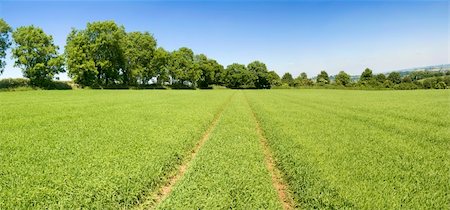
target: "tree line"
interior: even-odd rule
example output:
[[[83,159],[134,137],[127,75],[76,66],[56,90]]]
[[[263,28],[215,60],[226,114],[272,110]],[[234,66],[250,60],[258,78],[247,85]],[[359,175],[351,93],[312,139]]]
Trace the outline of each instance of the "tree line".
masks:
[[[14,30],[2,19],[0,19],[0,74],[4,71],[6,50],[14,44],[12,48],[12,57],[15,61],[14,66],[20,68],[24,77],[29,79],[31,85],[44,88],[54,85],[54,76],[66,71],[73,82],[83,87],[103,88],[156,87],[169,86],[173,88],[208,88],[214,85],[224,86],[230,88],[248,88],[265,89],[277,87],[370,87],[408,89],[446,87],[450,85],[446,78],[427,84],[417,81],[431,76],[427,73],[419,73],[402,78],[398,72],[393,72],[387,76],[383,74],[374,75],[370,69],[366,69],[361,75],[358,81],[353,81],[349,75],[343,71],[336,75],[330,77],[326,71],[322,71],[314,78],[309,78],[304,72],[294,79],[290,73],[286,73],[281,77],[274,71],[269,71],[267,67],[263,62],[255,61],[247,65],[236,63],[224,67],[215,60],[203,54],[196,54],[189,48],[183,47],[173,51],[168,51],[158,45],[153,35],[147,32],[126,32],[124,26],[119,26],[113,21],[89,22],[84,29],[72,29],[66,40],[66,45],[62,54],[58,53],[59,47],[54,44],[52,36],[47,34],[40,28],[32,25],[19,27]]]
[[[203,54],[195,54],[191,49],[184,47],[170,52],[159,46],[153,35],[147,32],[126,32],[124,27],[118,25],[113,21],[107,21],[87,23],[86,28],[81,30],[73,29],[68,35],[63,55],[58,53],[59,47],[54,44],[52,36],[46,34],[41,28],[34,26],[23,26],[13,30],[4,20],[0,19],[0,58],[2,62],[0,68],[3,71],[5,65],[4,60],[7,48],[13,43],[12,56],[15,61],[14,66],[21,69],[24,77],[29,79],[31,84],[40,87],[45,87],[52,83],[54,76],[65,71],[75,83],[84,87],[130,87],[135,86],[166,85],[174,87],[207,88],[213,85],[220,85],[232,88],[270,88],[269,74],[275,74],[274,70],[269,72],[265,64],[259,61],[255,61],[247,65],[235,63],[230,65],[225,68],[215,60],[210,58]],[[8,37],[12,33],[12,42]]]
[[[281,78],[281,86],[288,87],[314,87],[337,88],[349,88],[372,89],[445,89],[450,87],[450,71],[414,71],[402,77],[399,72],[392,72],[388,74],[373,74],[372,69],[366,68],[361,74],[358,80],[353,80],[351,76],[342,70],[336,75],[330,77],[326,71],[322,71],[313,79],[308,78],[306,73],[302,73],[294,79],[290,73],[285,73]]]

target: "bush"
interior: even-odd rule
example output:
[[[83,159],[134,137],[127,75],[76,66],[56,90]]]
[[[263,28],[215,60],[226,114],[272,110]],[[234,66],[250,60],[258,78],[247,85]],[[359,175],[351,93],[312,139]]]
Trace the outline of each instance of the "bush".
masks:
[[[0,80],[0,89],[13,89],[27,87],[27,88],[31,86],[29,81],[28,79],[20,78],[6,78],[8,79],[4,79]]]
[[[441,81],[437,83],[434,87],[436,89],[447,89],[447,86],[445,82]]]
[[[53,90],[67,90],[72,89],[72,86],[68,83],[70,82],[57,81],[53,81],[46,83],[46,84],[39,87],[34,86],[31,84],[29,79],[19,78],[7,78],[9,79],[4,79],[0,80],[0,89],[5,89],[12,90],[12,89],[16,90],[20,89],[21,90],[27,90],[39,88]]]
[[[46,89],[57,90],[69,90],[73,89],[71,85],[70,86],[69,82],[61,81],[52,81]]]
[[[418,89],[417,85],[416,85],[412,83],[401,83],[399,84],[394,86],[394,89],[399,90],[411,90]]]

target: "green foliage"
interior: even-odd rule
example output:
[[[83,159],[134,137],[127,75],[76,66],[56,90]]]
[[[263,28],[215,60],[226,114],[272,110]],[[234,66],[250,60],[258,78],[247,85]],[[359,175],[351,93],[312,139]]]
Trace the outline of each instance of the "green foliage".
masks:
[[[425,79],[420,81],[424,89],[446,89],[449,85],[450,87],[450,76],[444,76],[442,77],[433,77]]]
[[[372,70],[368,68],[366,68],[363,72],[360,77],[359,82],[368,82],[368,81],[372,80],[373,77]]]
[[[32,26],[18,27],[12,34],[14,40],[15,46],[12,51],[12,56],[15,60],[15,67],[21,68],[25,77],[30,79],[30,83],[35,86],[47,88],[51,83],[54,76],[59,73],[64,72],[63,65],[64,61],[62,56],[58,55],[58,47],[54,45],[52,36],[46,35],[42,29]]]
[[[123,71],[123,77],[122,81],[124,85],[128,85],[147,84],[152,78],[156,76],[157,70],[152,66],[152,62],[156,48],[156,40],[152,35],[147,32],[144,33],[140,32],[132,32],[127,34],[126,38],[126,42],[125,53],[124,53],[126,65]]]
[[[294,86],[294,79],[292,75],[293,74],[291,74],[288,72],[287,72],[282,76],[281,81],[284,84],[286,84],[290,86]]]
[[[170,54],[164,49],[160,47],[160,48],[156,49],[152,60],[151,61],[151,69],[155,70],[157,75],[145,75],[146,78],[150,78],[153,76],[157,77],[157,83],[160,85],[165,83],[163,82],[168,82],[169,80],[169,70],[168,63],[170,56]],[[151,73],[154,71],[150,71],[147,73]]]
[[[210,59],[205,55],[203,55],[205,54],[195,55],[194,60],[196,67],[197,68],[202,72],[198,81],[198,86],[201,88],[209,88],[211,85],[220,83],[220,78],[218,75],[222,72],[223,72],[224,67],[217,62],[216,60]]]
[[[30,87],[30,83],[28,79],[20,78],[11,79],[13,78],[7,78],[9,79],[1,79],[0,82],[0,89],[15,89],[21,87]]]
[[[7,78],[9,79],[4,79],[0,80],[0,90],[12,90],[14,91],[19,89],[22,90],[32,90],[37,88],[33,85],[32,85],[29,79],[21,78]],[[69,90],[73,89],[69,82],[57,81],[51,81],[47,83],[45,87],[39,87],[42,88],[52,90]]]
[[[379,73],[381,74],[377,74],[375,77],[376,82],[379,84],[383,84],[387,79],[388,78],[384,75],[386,74]]]
[[[411,83],[412,81],[411,77],[410,76],[406,76],[402,79],[402,83]]]
[[[282,82],[281,83],[281,79],[278,74],[274,71],[269,71],[268,74],[268,79],[271,86],[272,87],[277,86],[281,86]]]
[[[437,71],[412,71],[408,76],[414,81],[423,79],[433,77],[437,77],[444,76],[446,74],[448,75],[450,72],[450,71],[445,72]]]
[[[407,82],[403,82],[405,83],[401,83],[394,86],[394,89],[401,90],[411,90],[418,89],[417,85],[413,84],[415,83]]]
[[[73,78],[75,82],[83,86],[106,86],[122,82],[128,83],[132,74],[127,68],[135,69],[147,62],[143,61],[138,64],[126,65],[126,60],[135,60],[142,56],[136,54],[136,50],[128,50],[128,55],[134,55],[125,60],[125,47],[127,43],[131,44],[138,41],[133,39],[139,39],[140,35],[131,35],[131,38],[128,40],[123,26],[118,26],[114,21],[104,21],[102,22],[96,22],[88,23],[85,30],[72,30],[67,39],[67,44],[65,49],[66,59],[69,75]],[[151,47],[152,43],[146,43],[142,47],[147,48]],[[149,53],[143,52],[143,56]]]
[[[194,54],[192,50],[185,47],[183,47],[175,51],[170,54],[169,63],[169,73],[172,79],[172,83],[194,87],[197,87],[197,82],[201,76],[202,72],[194,63]]]
[[[337,85],[348,86],[351,84],[351,80],[350,75],[349,75],[343,71],[341,71],[337,74],[339,75],[336,75],[335,80]]]
[[[11,33],[12,29],[1,17],[0,19],[0,76],[3,72],[6,64],[4,60],[4,59],[6,56],[6,51],[9,47],[11,44],[10,40],[9,39],[9,34]]]
[[[224,76],[225,83],[228,88],[253,88],[255,87],[254,82],[256,78],[256,77],[253,73],[249,71],[245,65],[235,63],[230,65],[225,69]]]
[[[387,79],[394,83],[394,84],[398,84],[401,83],[401,78],[400,73],[396,72],[392,72],[388,75]]]
[[[385,88],[393,88],[395,84],[390,80],[386,80],[384,81],[382,86]]]
[[[303,72],[295,79],[294,84],[295,87],[310,86],[314,85],[313,81],[310,79],[308,79],[307,74],[304,72]]]
[[[247,65],[247,69],[255,76],[254,84],[257,89],[270,89],[271,85],[268,76],[268,72],[267,68],[265,64],[259,61],[255,61]]]
[[[320,85],[328,84],[330,83],[330,79],[327,72],[326,71],[322,71],[317,75],[316,79],[316,83],[318,83]]]

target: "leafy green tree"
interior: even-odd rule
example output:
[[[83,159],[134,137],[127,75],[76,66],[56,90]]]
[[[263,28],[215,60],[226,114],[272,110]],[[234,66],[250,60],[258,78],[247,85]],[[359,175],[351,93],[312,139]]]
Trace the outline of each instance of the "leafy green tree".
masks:
[[[272,87],[277,86],[281,86],[281,79],[278,74],[274,71],[269,71],[268,74],[268,79],[271,86]]]
[[[268,77],[268,72],[267,68],[265,64],[259,61],[255,61],[247,65],[247,69],[252,73],[255,75],[255,79],[254,84],[257,89],[267,89],[271,87],[270,84]]]
[[[151,70],[147,72],[144,72],[144,76],[142,76],[150,80],[154,75],[157,79],[157,84],[161,85],[169,81],[169,64],[170,54],[165,49],[160,47],[155,50],[153,57],[150,62]]]
[[[394,84],[398,84],[401,83],[401,76],[399,72],[392,72],[388,75],[387,79],[394,83]]]
[[[382,84],[385,82],[386,78],[386,76],[384,74],[380,73],[381,74],[377,74],[375,77],[375,81],[376,79],[377,83]]]
[[[411,83],[412,81],[411,77],[409,76],[405,76],[402,80],[403,83]]]
[[[327,72],[325,71],[321,71],[317,76],[316,81],[317,83],[322,85],[324,84],[328,84],[330,83],[330,79]]]
[[[128,85],[140,83],[143,84],[148,84],[149,80],[156,76],[156,70],[152,66],[152,62],[156,48],[156,41],[152,35],[147,32],[144,33],[140,32],[132,32],[127,34],[126,44],[125,51],[125,56],[126,66],[123,72],[123,84]]]
[[[335,80],[337,85],[347,86],[351,83],[351,79],[349,74],[348,74],[343,71],[341,71],[336,75]]]
[[[431,89],[432,88],[434,84],[433,85],[433,80],[431,79],[425,79],[423,82],[423,88],[427,89]]]
[[[247,69],[245,65],[235,63],[230,65],[225,69],[224,75],[225,81],[225,85],[230,88],[251,88],[255,87],[253,82],[255,79],[255,75]]]
[[[394,87],[394,83],[393,82],[389,80],[385,80],[382,85],[383,87],[388,88],[393,88]]]
[[[6,50],[10,47],[11,43],[9,39],[9,34],[11,33],[12,29],[4,20],[0,18],[0,75],[3,73],[5,65],[6,65],[5,61],[3,60],[6,56]]]
[[[304,72],[302,72],[299,76],[300,79],[304,80],[308,79],[307,74]]]
[[[194,61],[194,54],[192,50],[183,46],[182,48],[171,53],[170,57],[169,66],[169,73],[172,78],[173,82],[177,83],[181,85],[185,84],[187,81],[193,87],[197,87],[197,82],[201,75],[201,70],[195,66]]]
[[[434,87],[436,89],[447,89],[447,86],[445,82],[441,81],[437,83],[436,84]]]
[[[368,68],[366,68],[361,75],[359,81],[362,82],[370,82],[368,81],[372,80],[373,77],[372,70]]]
[[[288,72],[287,72],[282,76],[281,80],[283,84],[288,84],[290,86],[294,86],[294,79],[292,75],[293,74],[291,74]]]
[[[18,27],[12,34],[14,40],[15,46],[12,51],[13,57],[15,59],[15,67],[21,68],[25,78],[29,78],[32,85],[43,87],[47,87],[51,84],[53,77],[57,74],[65,71],[63,67],[64,61],[63,57],[58,54],[58,46],[54,45],[52,36],[46,35],[42,29],[34,26]]]
[[[84,86],[98,85],[102,86],[106,86],[126,81],[129,81],[127,70],[126,60],[124,54],[125,48],[127,41],[127,37],[123,26],[119,26],[113,21],[104,21],[102,22],[96,22],[88,23],[85,30],[72,30],[67,39],[67,43],[65,51],[67,64],[69,75],[73,78],[75,82]]]
[[[308,79],[307,74],[304,72],[302,72],[295,80],[295,85],[293,86],[311,86],[313,85],[313,81],[310,79]]]
[[[203,54],[202,54],[194,56],[194,61],[196,65],[196,66],[201,72],[201,74],[198,82],[198,86],[201,88],[206,88],[210,85],[219,83],[216,80],[216,74],[223,70],[223,66],[221,65],[215,60],[207,58],[207,56]]]
[[[450,86],[450,76],[446,76],[443,78],[443,82],[448,86],[446,87]]]

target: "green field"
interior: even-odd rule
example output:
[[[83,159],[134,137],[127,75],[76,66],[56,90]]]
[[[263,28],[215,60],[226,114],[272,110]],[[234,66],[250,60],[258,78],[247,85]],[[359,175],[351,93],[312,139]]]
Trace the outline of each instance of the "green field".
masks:
[[[450,91],[443,90],[391,91],[312,90],[93,90],[0,92],[0,209],[57,208],[71,209],[76,208],[116,209],[120,208],[193,209],[284,209],[272,177],[272,171],[267,165],[268,154],[272,156],[276,167],[295,208],[414,209],[447,209],[450,205]],[[157,195],[165,185],[170,187],[164,196]],[[264,138],[267,142],[270,154],[265,153]],[[186,169],[180,174],[180,166]]]

